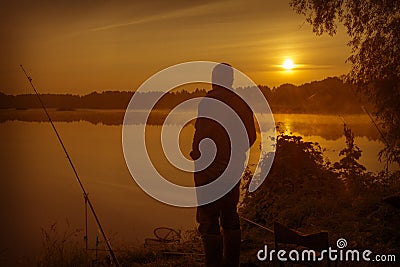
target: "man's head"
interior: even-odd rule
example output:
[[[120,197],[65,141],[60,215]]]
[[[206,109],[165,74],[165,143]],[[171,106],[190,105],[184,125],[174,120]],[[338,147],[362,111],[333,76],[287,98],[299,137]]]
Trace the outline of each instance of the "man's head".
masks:
[[[224,63],[222,63],[215,66],[212,72],[212,81],[213,87],[216,85],[222,86],[229,89],[232,87],[233,81],[233,69],[230,64]]]

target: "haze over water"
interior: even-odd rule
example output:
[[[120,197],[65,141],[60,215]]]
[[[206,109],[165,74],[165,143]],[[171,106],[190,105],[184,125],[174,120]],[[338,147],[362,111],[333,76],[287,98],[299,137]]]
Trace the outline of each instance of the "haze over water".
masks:
[[[0,140],[2,149],[8,153],[2,155],[3,168],[2,173],[3,183],[1,190],[3,209],[7,215],[2,221],[2,229],[11,229],[3,234],[0,249],[6,257],[37,256],[41,247],[41,228],[48,229],[55,223],[61,235],[67,227],[66,219],[70,230],[84,228],[84,199],[77,182],[49,123],[9,121],[0,124]],[[55,122],[59,131],[82,180],[92,200],[104,227],[116,244],[128,244],[135,245],[142,244],[145,237],[151,237],[153,229],[160,226],[166,226],[179,229],[194,229],[195,225],[194,209],[172,207],[161,203],[146,195],[135,183],[129,173],[122,154],[121,133],[122,126],[97,124],[82,121],[73,123],[63,122]],[[319,142],[322,147],[327,149],[324,153],[332,162],[338,160],[338,153],[345,145],[342,120],[336,116],[312,115],[278,114],[274,116],[282,131],[304,136],[305,141]],[[377,140],[378,136],[366,115],[352,115],[344,118],[356,135],[355,143],[364,151],[360,163],[364,164],[370,172],[384,169],[384,164],[377,162],[377,154],[383,145]],[[190,125],[188,135],[182,139],[182,150],[189,150],[191,142]],[[89,238],[93,246],[96,227],[90,217]],[[157,132],[160,126],[154,125],[149,127]],[[80,231],[78,240],[83,240],[84,233]],[[177,127],[172,124],[164,127]],[[176,176],[176,183],[181,179]],[[188,181],[181,182],[187,185]]]

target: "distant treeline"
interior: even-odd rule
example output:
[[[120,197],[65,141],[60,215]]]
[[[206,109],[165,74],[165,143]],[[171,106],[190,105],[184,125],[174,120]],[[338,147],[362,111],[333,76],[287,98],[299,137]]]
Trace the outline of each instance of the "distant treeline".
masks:
[[[297,86],[290,84],[284,84],[278,87],[272,89],[266,86],[258,86],[268,101],[273,112],[278,113],[304,113],[327,114],[362,113],[362,110],[353,92],[354,88],[343,82],[338,78],[334,77]],[[131,98],[135,92],[119,91],[106,91],[101,93],[94,92],[83,96],[67,94],[45,94],[41,95],[46,107],[62,110],[89,109],[126,109]],[[23,109],[40,108],[40,104],[34,94],[10,95],[0,93],[0,109]],[[169,109],[186,100],[196,97],[200,97],[206,95],[206,90],[202,89],[198,89],[190,92],[185,90],[166,93],[156,107],[158,109]],[[153,98],[154,94],[161,96],[162,92],[151,92],[147,93],[140,93],[142,106],[137,108],[144,108],[148,107],[148,100]],[[236,90],[248,90],[248,94],[252,94],[251,90],[259,90],[255,88],[239,88]]]

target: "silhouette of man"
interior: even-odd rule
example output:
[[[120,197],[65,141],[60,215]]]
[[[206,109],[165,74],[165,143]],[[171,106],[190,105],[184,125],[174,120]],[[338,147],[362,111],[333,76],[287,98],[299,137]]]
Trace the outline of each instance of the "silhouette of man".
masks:
[[[247,134],[241,138],[248,138],[248,144],[246,141],[246,146],[239,145],[237,150],[231,148],[235,145],[230,143],[230,135],[224,127],[216,121],[208,118],[204,118],[204,114],[216,113],[220,117],[224,117],[223,122],[228,123],[236,121],[228,117],[233,115],[223,111],[215,105],[211,104],[204,99],[199,103],[198,110],[198,117],[195,124],[195,133],[192,146],[192,150],[190,154],[193,160],[199,159],[201,155],[199,147],[200,141],[206,138],[210,138],[214,143],[216,147],[216,153],[213,161],[208,167],[202,170],[195,166],[195,170],[194,179],[196,187],[207,184],[217,179],[226,169],[230,160],[233,161],[234,166],[239,166],[240,176],[245,168],[244,164],[246,160],[246,153],[250,146],[255,142],[256,136],[252,110],[249,107],[238,95],[232,91],[233,77],[233,69],[229,64],[221,63],[214,67],[212,74],[212,89],[207,94],[205,98],[211,98],[222,102],[231,108],[239,117],[246,129]],[[201,235],[205,252],[206,266],[238,266],[239,264],[241,233],[239,218],[237,211],[237,205],[239,200],[240,190],[240,179],[239,182],[225,195],[219,199],[208,204],[197,207],[196,219],[199,224],[198,229]],[[203,197],[197,190],[197,196],[198,200]],[[222,226],[222,235],[220,230]],[[233,125],[234,128],[239,126]]]

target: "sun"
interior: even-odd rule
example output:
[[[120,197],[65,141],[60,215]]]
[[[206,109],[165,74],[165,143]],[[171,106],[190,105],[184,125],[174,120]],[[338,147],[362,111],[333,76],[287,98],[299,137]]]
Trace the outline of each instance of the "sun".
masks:
[[[292,70],[295,66],[295,65],[292,59],[287,59],[283,62],[282,67],[283,68],[287,70]]]

